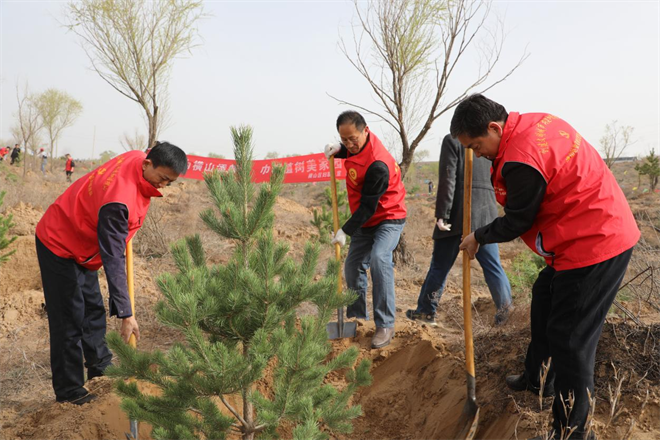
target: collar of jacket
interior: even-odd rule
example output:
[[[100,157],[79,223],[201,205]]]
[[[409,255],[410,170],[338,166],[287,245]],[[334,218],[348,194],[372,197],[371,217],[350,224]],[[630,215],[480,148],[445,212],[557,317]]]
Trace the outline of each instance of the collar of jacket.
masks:
[[[156,188],[152,185],[144,178],[143,173],[142,165],[143,161],[139,159],[136,163],[136,172],[138,173],[137,180],[138,187],[140,192],[143,196],[148,198],[155,197],[162,197],[162,193]]]
[[[369,133],[364,147],[356,154],[354,155],[349,152],[346,157],[351,159],[354,162],[361,165],[366,165],[370,159],[371,155],[369,153],[373,147],[372,142],[371,133]]]

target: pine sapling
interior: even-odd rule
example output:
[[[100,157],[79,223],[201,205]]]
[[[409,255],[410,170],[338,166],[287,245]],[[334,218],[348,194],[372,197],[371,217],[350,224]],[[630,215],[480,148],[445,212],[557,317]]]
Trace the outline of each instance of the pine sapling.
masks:
[[[18,237],[12,236],[14,237],[8,237],[9,229],[14,226],[12,213],[7,215],[0,215],[0,265],[8,261],[10,256],[15,252],[15,250],[5,251],[16,239]],[[0,208],[3,204],[4,197],[6,193],[5,191],[0,191]]]
[[[232,128],[236,166],[231,172],[205,174],[205,182],[215,208],[204,211],[201,216],[205,224],[219,236],[235,241],[234,253],[226,264],[209,265],[199,234],[173,244],[172,252],[178,271],[162,275],[157,282],[164,298],[156,308],[158,320],[182,333],[182,340],[167,351],[139,352],[123,343],[116,332],[108,336],[109,344],[122,362],[107,373],[122,380],[131,377],[156,385],[160,392],[151,395],[141,392],[136,383],[117,382],[117,390],[123,398],[122,407],[131,418],[150,423],[153,427],[152,436],[156,439],[220,439],[239,435],[245,440],[256,438],[276,438],[284,425],[295,439],[327,439],[332,432],[350,432],[353,419],[361,414],[361,408],[349,402],[357,388],[370,383],[369,361],[357,362],[358,351],[353,347],[333,356],[325,328],[335,309],[350,303],[356,298],[351,291],[337,296],[336,285],[340,264],[331,260],[324,275],[319,277],[316,269],[319,252],[318,245],[306,244],[301,261],[295,261],[288,256],[289,246],[273,239],[273,206],[281,189],[285,171],[284,167],[274,167],[269,183],[258,186],[252,182],[252,130],[248,127]],[[298,318],[295,309],[304,302],[311,302],[318,308],[317,315]],[[343,371],[347,384],[340,389],[326,382],[328,374]]]

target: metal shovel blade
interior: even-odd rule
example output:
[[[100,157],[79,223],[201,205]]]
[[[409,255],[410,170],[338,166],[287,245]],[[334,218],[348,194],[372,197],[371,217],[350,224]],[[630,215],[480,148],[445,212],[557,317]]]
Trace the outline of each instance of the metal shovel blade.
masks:
[[[460,439],[470,440],[474,439],[478,427],[479,415],[479,408],[476,402],[475,391],[475,378],[467,374],[468,386],[468,397],[458,422],[459,431],[455,438]]]
[[[326,329],[330,340],[345,338],[351,338],[356,337],[357,323],[353,322],[344,322],[344,317],[343,308],[337,309],[338,318],[338,322],[331,322],[327,324]]]

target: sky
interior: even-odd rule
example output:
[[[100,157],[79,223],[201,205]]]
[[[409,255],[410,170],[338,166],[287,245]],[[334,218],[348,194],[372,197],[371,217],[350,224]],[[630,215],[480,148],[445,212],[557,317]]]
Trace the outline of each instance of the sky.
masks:
[[[248,123],[254,128],[255,158],[259,160],[271,151],[283,156],[321,152],[325,144],[338,140],[335,125],[337,114],[352,107],[337,104],[329,95],[375,110],[380,110],[367,84],[339,50],[339,38],[351,40],[355,11],[352,1],[336,1],[208,1],[203,5],[210,16],[199,23],[200,44],[192,53],[174,61],[169,88],[169,124],[159,136],[192,154],[205,155],[212,153],[233,157],[229,127]],[[498,18],[503,19],[507,37],[500,65],[491,78],[497,79],[527,51],[530,57],[508,79],[485,94],[504,105],[508,111],[551,113],[569,122],[597,149],[606,125],[616,120],[619,126],[634,126],[633,143],[625,155],[644,155],[652,148],[660,150],[660,1],[648,1],[495,1],[488,23],[492,27]],[[64,131],[59,142],[59,154],[69,153],[77,159],[96,157],[103,151],[123,152],[119,139],[136,131],[146,134],[146,122],[138,105],[115,91],[93,71],[77,37],[62,27],[64,1],[10,1],[0,0],[0,140],[9,143],[17,112],[16,85],[27,82],[32,93],[56,87],[82,102],[83,112],[74,125]],[[446,100],[452,100],[476,74],[478,54],[470,50],[450,81]],[[438,119],[418,149],[429,151],[428,160],[438,160],[441,140],[449,129],[453,109]],[[387,145],[395,138],[391,128],[377,118],[365,114],[369,126]]]

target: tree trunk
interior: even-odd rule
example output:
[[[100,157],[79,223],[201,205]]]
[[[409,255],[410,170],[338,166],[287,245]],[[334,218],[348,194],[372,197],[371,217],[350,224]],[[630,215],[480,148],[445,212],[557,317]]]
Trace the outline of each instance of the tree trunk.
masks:
[[[247,430],[243,433],[242,438],[244,440],[253,440],[255,436],[254,427],[254,409],[252,403],[249,401],[248,396],[250,389],[249,387],[242,390],[243,408],[243,418],[248,425],[248,426],[243,427]],[[247,356],[248,350],[248,346],[244,342],[243,347],[243,352],[245,356]]]
[[[55,143],[51,138],[50,155],[50,168],[51,174],[53,171],[55,154]]]
[[[393,260],[395,265],[406,266],[411,266],[415,264],[415,259],[413,255],[407,248],[407,243],[405,237],[405,233],[402,233],[398,244],[393,252]]]
[[[148,121],[149,125],[148,130],[149,130],[148,137],[148,141],[147,148],[153,148],[157,140],[158,132],[158,107],[155,107],[152,115],[148,115]]]

